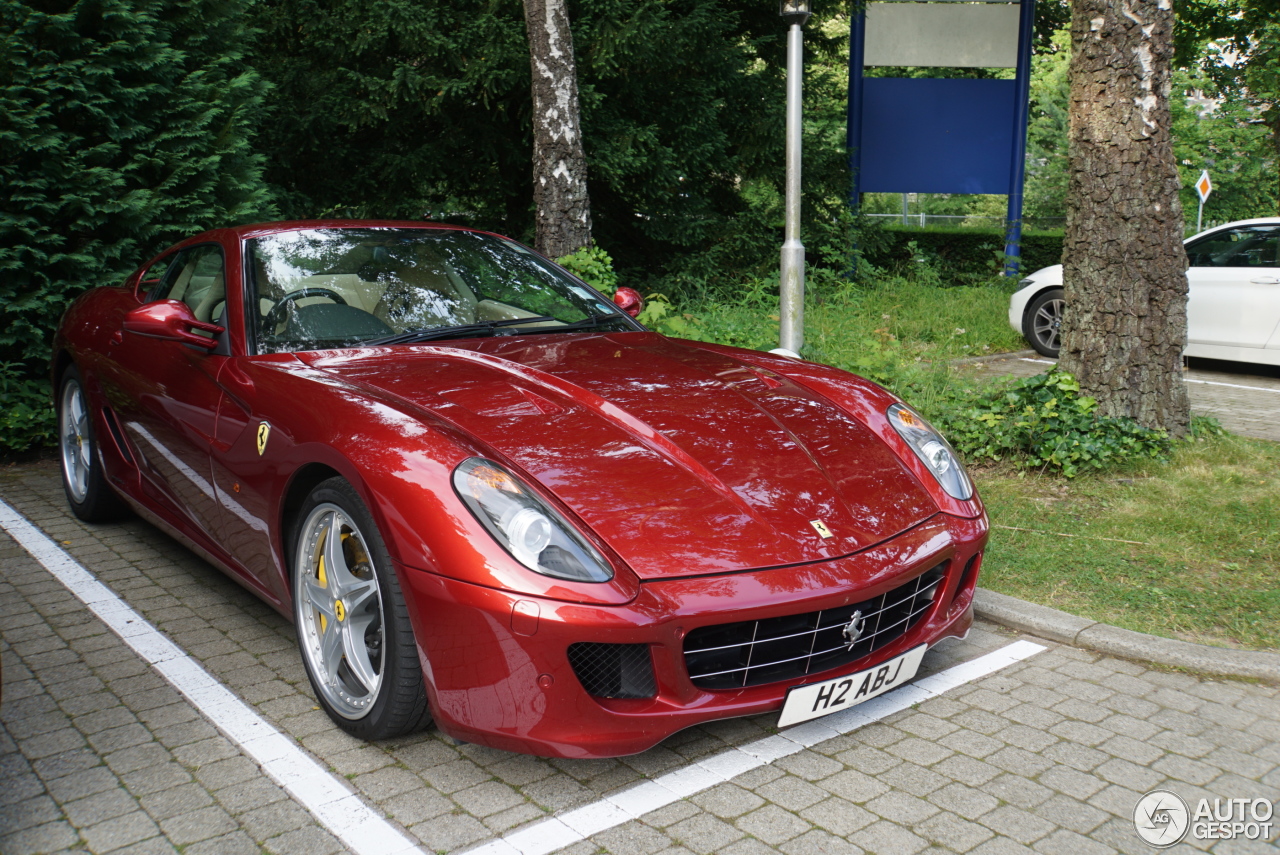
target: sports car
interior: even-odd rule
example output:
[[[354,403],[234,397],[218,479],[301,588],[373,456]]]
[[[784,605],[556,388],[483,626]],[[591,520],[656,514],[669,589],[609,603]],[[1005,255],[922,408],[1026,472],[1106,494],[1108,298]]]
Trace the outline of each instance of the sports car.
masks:
[[[1280,217],[1231,222],[1193,236],[1184,241],[1188,260],[1187,346],[1185,356],[1274,365],[1280,365]],[[1063,268],[1060,264],[1038,270],[1020,282],[1020,289],[1011,296],[1008,322],[1041,354],[1056,358],[1060,349],[1060,329],[1064,307]]]
[[[607,757],[643,751],[683,728],[714,719],[779,711],[782,726],[842,709],[909,681],[929,645],[967,632],[988,525],[979,497],[951,447],[918,413],[870,381],[796,357],[663,337],[636,323],[640,295],[623,290],[611,300],[520,243],[489,233],[432,223],[315,220],[206,231],[159,254],[118,286],[89,290],[70,306],[55,337],[53,366],[64,488],[75,515],[101,521],[129,508],[177,538],[292,620],[316,700],[340,728],[369,740],[403,735],[431,723],[458,740],[546,756]]]

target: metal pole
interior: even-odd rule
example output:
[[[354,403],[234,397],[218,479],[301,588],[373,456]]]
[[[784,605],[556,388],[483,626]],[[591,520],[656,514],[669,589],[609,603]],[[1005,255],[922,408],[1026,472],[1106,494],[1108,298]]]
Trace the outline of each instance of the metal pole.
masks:
[[[847,105],[846,144],[850,176],[849,207],[854,216],[860,215],[861,194],[860,189],[862,132],[864,44],[865,26],[865,4],[855,3],[851,13],[851,27],[849,39],[849,71]],[[851,262],[858,252],[856,242],[850,246]],[[849,271],[848,277],[852,282],[856,277],[856,264]]]
[[[1202,229],[1202,218],[1204,203],[1204,199],[1202,196],[1199,200],[1197,219],[1197,224],[1196,233],[1198,234]]]
[[[860,187],[863,97],[863,67],[865,52],[865,9],[853,11],[851,19],[846,141],[851,178],[850,207],[856,213],[860,203]]]
[[[1021,0],[1013,124],[1013,133],[1010,170],[1010,188],[1007,207],[1005,252],[1006,258],[1005,275],[1010,277],[1018,275],[1021,260],[1020,246],[1021,240],[1027,127],[1028,123],[1032,44],[1034,37],[1035,0]]]
[[[784,242],[781,250],[780,281],[780,347],[799,353],[803,345],[804,280],[804,248],[800,240],[802,93],[803,56],[802,51],[802,25],[794,23],[789,27],[787,53],[786,169],[785,220]]]

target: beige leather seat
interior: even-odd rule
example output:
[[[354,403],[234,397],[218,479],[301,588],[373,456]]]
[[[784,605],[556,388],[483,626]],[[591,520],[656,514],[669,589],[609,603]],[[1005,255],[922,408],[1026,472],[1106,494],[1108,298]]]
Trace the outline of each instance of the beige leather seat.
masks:
[[[423,329],[472,323],[476,321],[476,298],[465,286],[455,282],[445,271],[415,266],[394,270],[373,314],[397,331]]]
[[[197,320],[204,322],[214,322],[221,313],[226,298],[225,277],[221,272],[210,278],[209,284],[199,282],[193,277],[186,301],[190,305]]]

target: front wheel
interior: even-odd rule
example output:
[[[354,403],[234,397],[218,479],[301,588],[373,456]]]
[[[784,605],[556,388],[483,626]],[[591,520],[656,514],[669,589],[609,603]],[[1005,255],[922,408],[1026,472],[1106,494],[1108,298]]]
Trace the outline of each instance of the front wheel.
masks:
[[[342,478],[332,478],[317,486],[302,507],[294,539],[293,574],[295,624],[304,663],[315,694],[331,719],[346,731],[361,738],[373,740],[402,736],[430,723],[422,672],[407,611],[388,553],[367,508],[351,486]]]
[[[1030,304],[1025,315],[1023,335],[1038,353],[1056,359],[1060,354],[1062,314],[1065,306],[1064,293],[1061,288],[1055,288],[1038,295]]]

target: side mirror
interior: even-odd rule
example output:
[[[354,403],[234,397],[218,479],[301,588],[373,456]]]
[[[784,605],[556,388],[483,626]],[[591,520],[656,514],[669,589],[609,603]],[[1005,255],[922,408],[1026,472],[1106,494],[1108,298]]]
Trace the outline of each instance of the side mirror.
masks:
[[[622,310],[626,314],[633,318],[637,317],[643,309],[643,300],[639,292],[634,289],[627,287],[620,287],[615,293],[613,300]]]
[[[215,324],[198,321],[189,306],[177,300],[160,300],[139,307],[128,312],[123,319],[123,330],[143,336],[180,342],[211,350],[217,347],[217,340],[196,334],[191,330],[200,330],[218,335],[225,329]]]

